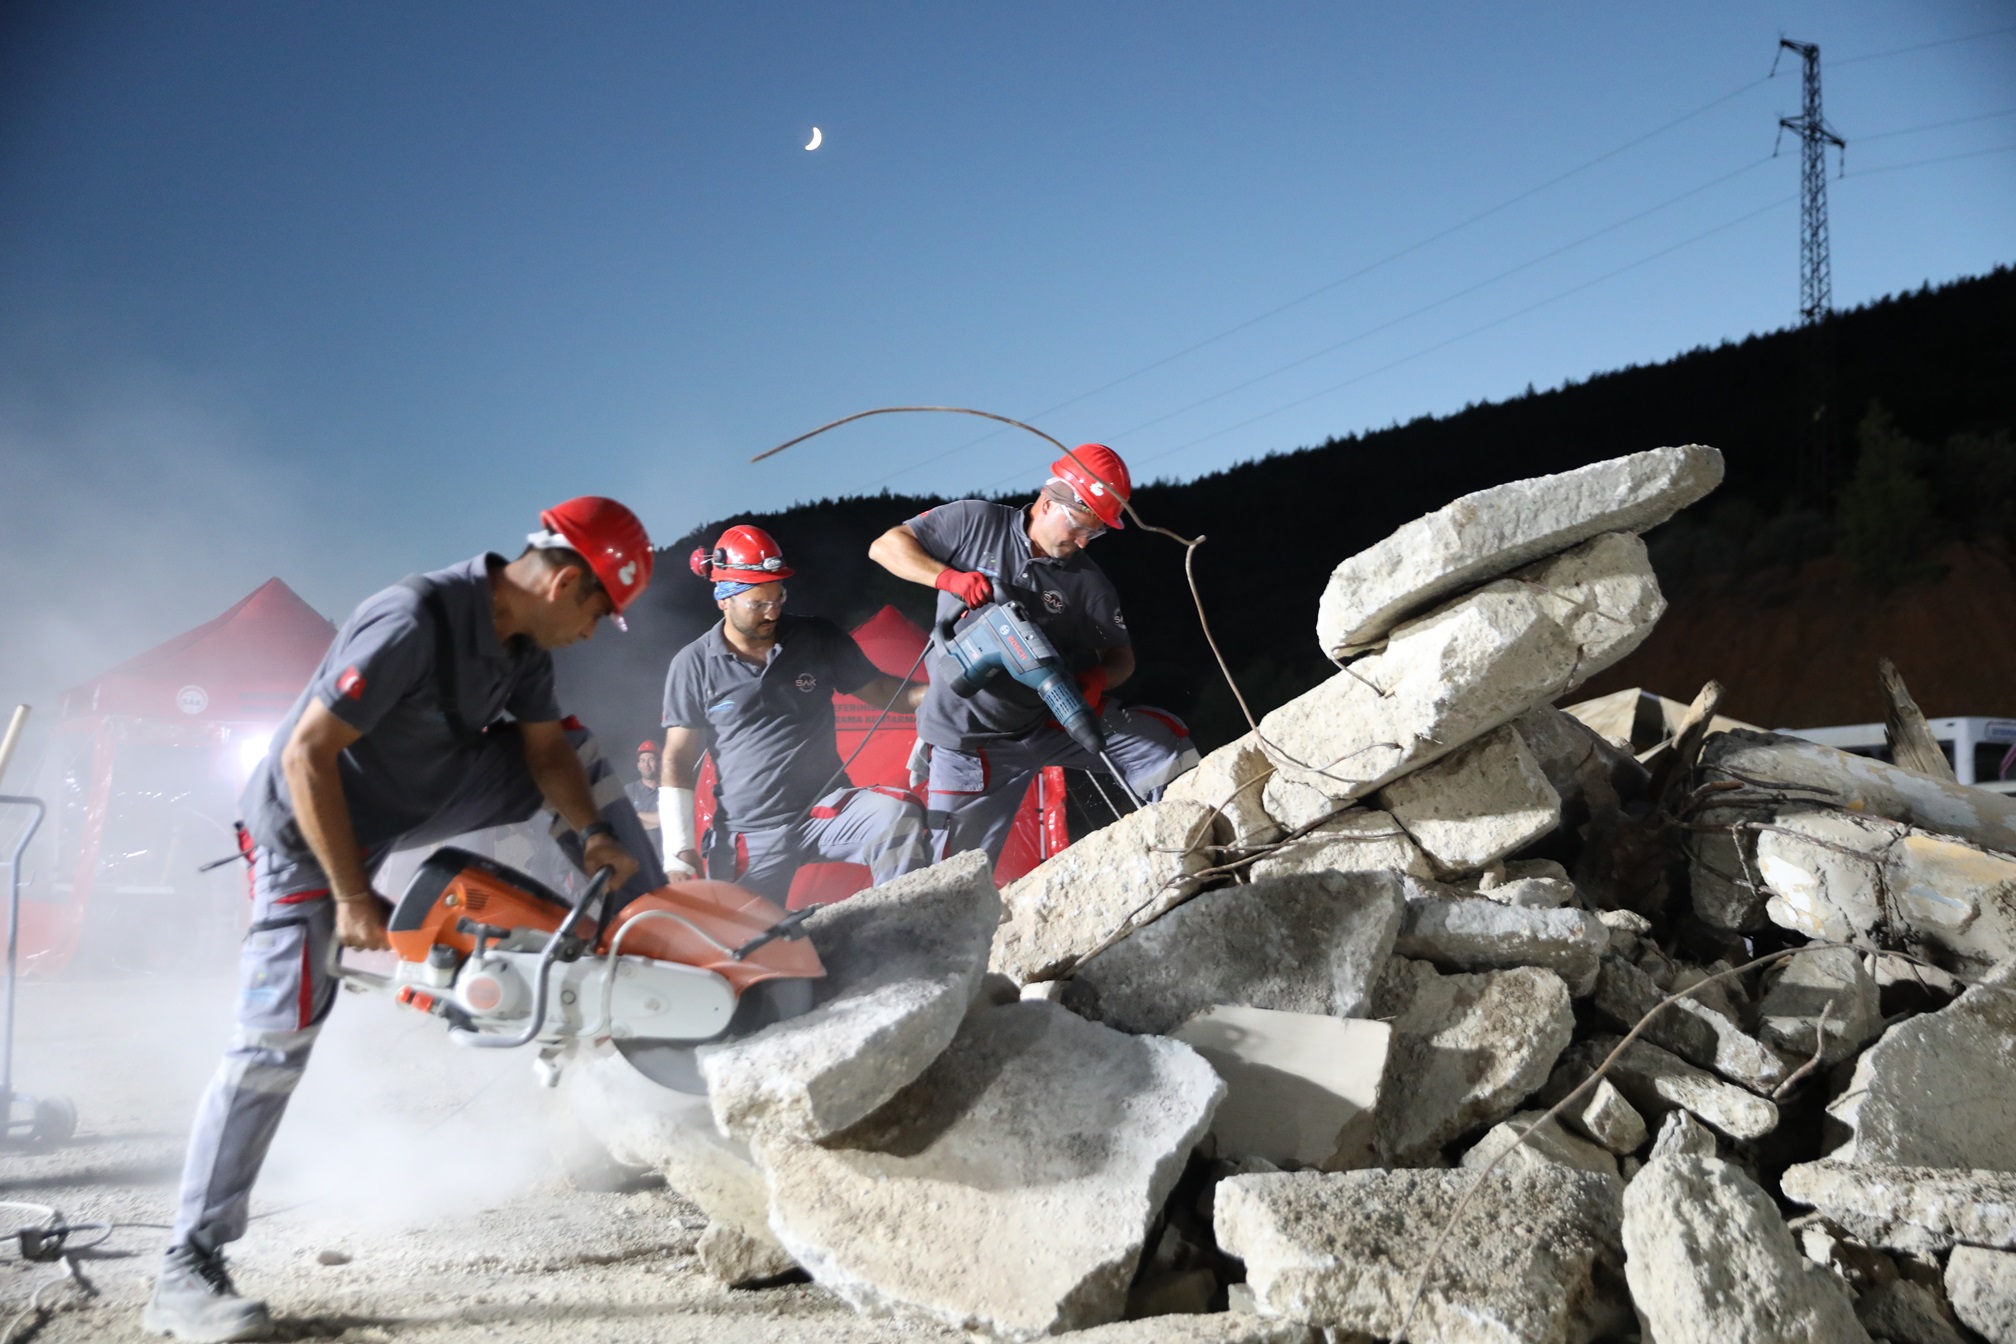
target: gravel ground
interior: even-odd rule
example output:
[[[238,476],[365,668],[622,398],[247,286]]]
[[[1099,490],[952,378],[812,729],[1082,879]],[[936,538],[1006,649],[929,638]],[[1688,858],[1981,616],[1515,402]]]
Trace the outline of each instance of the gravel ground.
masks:
[[[951,1341],[963,1334],[858,1317],[844,1303],[808,1283],[731,1292],[699,1273],[692,1250],[705,1221],[674,1193],[656,1188],[609,1194],[577,1191],[556,1173],[550,1155],[550,1096],[534,1082],[526,1053],[456,1049],[443,1038],[439,1024],[376,999],[343,996],[283,1126],[253,1203],[252,1229],[231,1251],[240,1291],[266,1298],[280,1325],[274,1338],[422,1342],[475,1341]],[[233,986],[223,979],[134,978],[21,984],[15,1079],[25,1092],[70,1096],[80,1113],[77,1137],[56,1149],[0,1151],[0,1199],[57,1207],[68,1219],[167,1224],[192,1111],[228,1032]],[[15,1246],[0,1246],[0,1344],[144,1340],[138,1319],[166,1232],[123,1225],[99,1248],[76,1257],[98,1296],[86,1298],[55,1264],[24,1264]],[[0,1227],[36,1221],[34,1212],[0,1207]],[[25,1310],[39,1289],[44,1311]]]

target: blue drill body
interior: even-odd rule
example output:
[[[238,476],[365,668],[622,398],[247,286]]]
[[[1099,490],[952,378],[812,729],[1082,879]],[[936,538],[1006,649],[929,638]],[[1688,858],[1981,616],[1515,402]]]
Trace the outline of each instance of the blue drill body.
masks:
[[[966,698],[995,677],[1004,674],[1037,693],[1062,729],[1080,746],[1094,754],[1104,753],[1105,737],[1101,721],[1082,698],[1075,681],[1046,635],[1026,615],[1017,602],[993,602],[976,609],[963,627],[954,632],[955,619],[943,621],[938,632],[947,655],[941,660],[939,675],[956,695]]]

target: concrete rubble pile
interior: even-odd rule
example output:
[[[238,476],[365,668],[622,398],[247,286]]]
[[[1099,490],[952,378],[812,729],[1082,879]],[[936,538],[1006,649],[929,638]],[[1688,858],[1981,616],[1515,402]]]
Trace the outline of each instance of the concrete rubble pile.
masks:
[[[709,1100],[653,1090],[604,1055],[570,1070],[577,1113],[620,1160],[656,1167],[712,1219],[702,1258],[725,1283],[753,1283],[798,1269],[866,1313],[940,1323],[996,1339],[1407,1340],[1445,1342],[2016,1341],[2016,801],[1716,719],[1708,693],[1649,744],[1602,728],[1646,717],[1612,696],[1588,725],[1559,705],[1644,640],[1665,607],[1639,535],[1715,489],[1721,454],[1693,446],[1656,450],[1468,495],[1338,566],[1320,603],[1317,637],[1340,670],[1173,784],[1164,799],[1086,837],[997,894],[979,855],[963,855],[820,912],[809,925],[830,972],[815,1010],[701,1055]]]

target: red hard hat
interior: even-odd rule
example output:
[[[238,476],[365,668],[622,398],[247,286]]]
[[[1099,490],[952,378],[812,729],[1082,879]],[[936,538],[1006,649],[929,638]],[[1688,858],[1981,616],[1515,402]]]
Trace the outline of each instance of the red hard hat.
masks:
[[[1051,470],[1054,477],[1066,483],[1103,524],[1115,530],[1125,529],[1123,505],[1131,498],[1131,480],[1125,462],[1111,448],[1100,444],[1082,444],[1052,464]]]
[[[582,557],[610,595],[615,612],[619,614],[648,586],[655,554],[643,524],[629,509],[612,499],[582,495],[546,510],[539,516],[544,527]],[[530,539],[535,546],[543,544],[540,533]]]
[[[655,754],[659,752],[660,748],[658,743],[652,739],[645,739],[639,746],[637,750],[639,754],[647,752]]]
[[[696,548],[689,562],[695,574],[705,579],[759,584],[791,577],[796,572],[785,563],[780,546],[766,531],[752,525],[736,525],[723,532],[712,552]]]

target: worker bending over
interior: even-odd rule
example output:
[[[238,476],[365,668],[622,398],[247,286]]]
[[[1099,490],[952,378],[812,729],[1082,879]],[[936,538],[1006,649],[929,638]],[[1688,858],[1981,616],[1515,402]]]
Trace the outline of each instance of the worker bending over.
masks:
[[[697,576],[712,581],[721,621],[676,653],[667,671],[662,721],[667,730],[659,808],[666,869],[675,875],[696,875],[703,865],[695,833],[694,791],[700,754],[711,750],[715,765],[717,807],[709,834],[705,873],[783,902],[799,866],[820,860],[868,865],[877,884],[930,864],[932,856],[922,811],[910,794],[894,788],[849,786],[837,751],[833,697],[837,692],[902,714],[915,711],[925,688],[878,671],[847,632],[823,618],[785,614],[785,580],[793,574],[775,540],[758,527],[729,527],[712,551],[695,550],[690,563]]]
[[[220,1249],[245,1233],[249,1193],[336,993],[332,946],[384,950],[389,904],[372,883],[388,854],[531,817],[543,804],[557,814],[554,835],[586,872],[609,867],[624,899],[661,886],[664,877],[623,788],[588,733],[559,710],[550,650],[589,638],[602,618],[615,620],[649,582],[653,553],[644,528],[629,510],[612,500],[583,496],[548,510],[516,560],[490,554],[407,580],[371,596],[352,613],[281,727],[241,798],[252,866],[253,918],[242,950],[236,1032],[199,1107],[189,1147],[171,1243],[143,1318],[147,1330],[195,1342],[259,1338],[272,1328],[266,1305],[237,1295]]]
[[[1198,760],[1185,726],[1159,711],[1122,709],[1106,693],[1128,680],[1136,667],[1130,637],[1114,586],[1084,548],[1107,530],[1124,528],[1123,505],[1132,492],[1128,471],[1119,455],[1104,445],[1085,444],[1057,460],[1033,504],[1020,509],[970,498],[938,506],[888,530],[871,545],[870,557],[898,577],[939,589],[934,646],[944,621],[994,601],[1015,601],[1048,638],[1075,675],[1080,692],[1106,728],[1108,754],[1136,794],[1149,800]],[[966,698],[953,693],[947,677],[932,681],[918,720],[918,736],[929,752],[927,812],[937,858],[982,847],[996,863],[1033,773],[1050,764],[1106,772],[1106,766],[1058,727],[1035,691],[1001,675]]]

